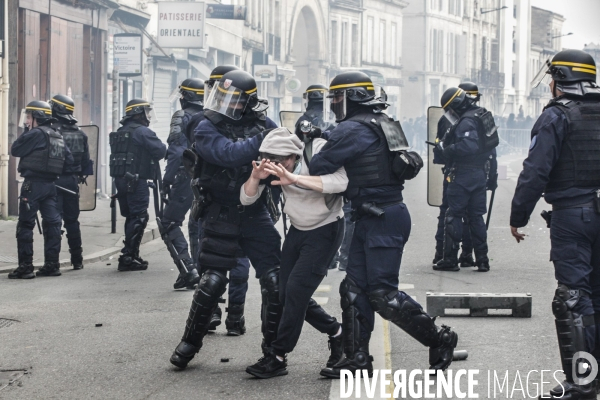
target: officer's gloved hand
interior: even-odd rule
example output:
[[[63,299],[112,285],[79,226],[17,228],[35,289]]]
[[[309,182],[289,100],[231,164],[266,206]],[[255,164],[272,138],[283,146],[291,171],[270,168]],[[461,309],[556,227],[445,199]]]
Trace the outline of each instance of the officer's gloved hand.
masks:
[[[321,138],[322,136],[322,131],[320,128],[316,127],[313,126],[313,127],[309,133],[306,135],[310,138]]]
[[[498,174],[493,174],[495,175],[489,175],[486,185],[486,190],[493,191],[498,187]]]
[[[85,175],[82,175],[84,176],[79,176],[78,179],[78,184],[82,184],[83,186],[83,184],[87,185],[87,177],[89,176]]]
[[[163,187],[161,191],[161,196],[163,200],[164,201],[168,199],[168,195],[170,194],[171,190],[171,185],[163,182]]]

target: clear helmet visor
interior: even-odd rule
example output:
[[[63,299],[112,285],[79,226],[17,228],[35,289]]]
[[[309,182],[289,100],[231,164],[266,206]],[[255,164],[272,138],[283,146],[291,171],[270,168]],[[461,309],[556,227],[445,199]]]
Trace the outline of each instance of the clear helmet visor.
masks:
[[[30,128],[28,125],[27,117],[27,113],[26,109],[23,108],[21,111],[18,126],[19,126],[25,129]]]
[[[445,116],[448,120],[453,126],[458,121],[460,117],[459,116],[455,111],[449,108],[445,111],[444,117]]]
[[[335,122],[339,122],[346,118],[347,102],[346,89],[339,90],[329,91],[325,99],[324,104],[324,109],[323,118],[325,122],[329,122],[331,118],[331,120],[335,120]]]
[[[242,118],[248,101],[248,95],[243,91],[226,82],[219,82],[211,92],[208,98],[205,102],[205,108],[219,113],[228,117],[234,120],[238,120]]]
[[[533,79],[531,83],[532,89],[538,87],[542,83],[549,84],[552,78],[550,72],[551,64],[551,60],[552,59],[548,58],[537,73]]]
[[[214,86],[215,82],[215,81],[211,79],[212,80],[206,80],[204,83],[204,99],[207,100]]]
[[[149,106],[144,106],[144,111],[146,118],[147,119],[149,123],[156,123],[157,121],[156,113],[155,112],[153,108]]]
[[[375,94],[375,99],[378,100],[382,102],[387,102],[388,98],[387,94],[383,88],[382,86],[377,85],[373,85]]]

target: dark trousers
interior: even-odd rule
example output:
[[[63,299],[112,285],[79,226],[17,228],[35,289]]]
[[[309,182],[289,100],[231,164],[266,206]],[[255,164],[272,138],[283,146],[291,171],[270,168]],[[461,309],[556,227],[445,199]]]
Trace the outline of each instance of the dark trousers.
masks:
[[[574,307],[573,311],[581,315],[600,315],[600,215],[595,213],[592,208],[575,208],[552,211],[552,216],[550,233],[551,239],[551,259],[554,265],[556,281],[572,289],[578,289],[586,292],[589,296],[581,297]],[[600,325],[585,327],[589,353],[596,347],[595,343],[600,343]]]
[[[283,355],[292,351],[296,345],[300,336],[304,320],[321,332],[332,336],[339,330],[340,324],[336,319],[325,312],[311,297],[327,273],[328,268],[342,241],[344,229],[344,219],[334,222],[310,231],[301,231],[292,226],[289,231],[283,244],[279,282],[280,298],[284,307],[278,330],[277,338],[272,345],[277,355]]]
[[[33,260],[33,230],[36,224],[36,215],[39,210],[41,212],[44,243],[44,258],[45,262],[58,262],[61,245],[61,218],[57,203],[57,197],[56,188],[54,182],[32,181],[26,178],[22,186],[19,207],[19,214],[16,234],[18,250],[19,264],[26,263],[31,264]]]
[[[436,252],[443,253],[445,220],[446,214],[448,208],[447,191],[448,182],[444,179],[442,203],[439,208],[440,210],[438,218],[438,224],[435,237],[436,243]],[[462,254],[471,254],[473,251],[473,247],[469,225],[468,217],[462,219]]]
[[[399,280],[399,273],[404,246],[410,236],[411,226],[411,217],[405,204],[401,203],[384,208],[385,214],[380,217],[368,215],[363,217],[356,222],[354,234],[350,250],[348,265],[346,272],[348,277],[362,290],[356,297],[355,305],[362,316],[361,321],[361,340],[368,340],[374,328],[374,312],[369,301],[368,293],[378,289],[386,289],[387,291],[398,290]],[[400,292],[401,297],[400,301],[407,299],[414,302],[407,294]]]
[[[124,254],[137,253],[142,238],[138,235],[143,235],[143,231],[148,221],[149,189],[147,181],[141,180],[132,184],[132,192],[128,192],[128,183],[125,178],[116,178],[115,183],[117,190],[117,199],[119,203],[120,213],[125,219],[125,246],[122,251]]]
[[[163,213],[162,224],[168,231],[173,245],[181,259],[196,260],[197,254],[195,258],[193,253],[197,252],[198,234],[197,223],[188,222],[188,229],[190,244],[192,248],[192,255],[190,256],[188,244],[181,230],[186,215],[190,209],[193,198],[193,194],[190,185],[190,180],[185,171],[180,171],[176,176],[169,195],[169,202],[165,205]]]
[[[475,256],[477,262],[488,262],[487,231],[483,217],[487,210],[486,203],[486,175],[484,169],[464,169],[458,168],[454,181],[448,184],[447,191],[448,209],[445,216],[452,218],[451,226],[446,226],[445,230],[450,232],[449,236],[452,237],[457,252],[458,250],[458,243],[462,240],[463,224],[463,219],[467,218],[468,220]]]
[[[63,221],[69,247],[72,256],[80,256],[82,244],[80,225],[78,220],[80,213],[79,200],[78,196],[73,195],[57,189],[57,205]],[[69,190],[79,193],[79,187],[77,175],[61,175],[56,182],[57,185]]]

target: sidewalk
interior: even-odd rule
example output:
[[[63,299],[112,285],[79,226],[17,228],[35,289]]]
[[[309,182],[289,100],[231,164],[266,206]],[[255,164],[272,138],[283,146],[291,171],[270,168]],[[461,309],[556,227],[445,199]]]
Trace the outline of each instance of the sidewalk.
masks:
[[[117,203],[117,233],[110,234],[111,218],[110,200],[98,198],[95,211],[81,212],[79,220],[81,228],[84,265],[106,259],[120,252],[122,247],[124,218],[120,215]],[[0,268],[0,273],[8,273],[17,267],[18,261],[16,234],[17,216],[12,220],[0,220]],[[155,220],[154,210],[151,202],[149,210],[150,220],[147,226],[141,244],[160,237]],[[34,231],[34,265],[38,268],[43,265],[43,238],[36,227]],[[63,237],[60,256],[61,268],[71,268],[70,255],[67,242],[66,233],[63,233]]]

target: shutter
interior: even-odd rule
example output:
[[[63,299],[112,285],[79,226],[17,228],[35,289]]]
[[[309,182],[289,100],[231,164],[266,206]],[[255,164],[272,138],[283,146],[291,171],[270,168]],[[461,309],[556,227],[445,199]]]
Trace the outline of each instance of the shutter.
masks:
[[[174,111],[170,99],[173,89],[173,72],[160,69],[155,69],[154,78],[154,84],[153,103],[154,111],[156,115],[157,121],[153,122],[150,127],[164,143],[166,141],[169,134],[170,122],[172,114]]]

